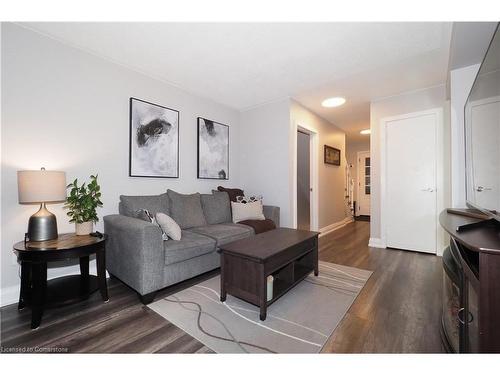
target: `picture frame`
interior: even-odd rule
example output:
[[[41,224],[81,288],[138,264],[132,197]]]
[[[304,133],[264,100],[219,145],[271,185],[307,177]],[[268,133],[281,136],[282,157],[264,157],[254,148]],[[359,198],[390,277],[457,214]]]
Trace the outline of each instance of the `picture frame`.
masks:
[[[161,178],[179,178],[179,111],[171,108],[136,98],[130,96],[129,103],[129,177],[136,177]]]
[[[324,145],[324,163],[332,165],[339,166],[341,165],[341,157],[340,159],[341,152],[339,149],[326,145]]]
[[[218,122],[201,117],[197,117],[197,179],[204,179],[229,180],[229,126]]]

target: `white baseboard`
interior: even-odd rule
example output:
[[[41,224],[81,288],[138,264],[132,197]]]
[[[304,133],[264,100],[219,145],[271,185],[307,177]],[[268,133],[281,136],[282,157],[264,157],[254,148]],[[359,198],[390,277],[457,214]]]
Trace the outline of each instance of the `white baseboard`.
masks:
[[[368,245],[369,247],[382,248],[386,248],[386,246],[385,241],[380,238],[370,238],[369,241]]]
[[[345,226],[346,225],[354,221],[353,218],[349,217],[344,219],[343,220],[329,225],[319,230],[320,234],[319,237],[321,237],[330,233]]]
[[[18,284],[19,285],[15,285],[3,288],[1,290],[0,305],[1,307],[9,305],[15,303],[17,303],[19,298],[19,291],[20,285]]]
[[[16,303],[18,302],[19,298],[20,282],[18,284],[6,287],[2,287],[0,293],[0,305],[1,307]],[[78,265],[74,266],[70,266],[63,269],[53,270],[48,269],[50,273],[48,277],[49,280],[55,278],[77,274],[80,272],[79,266]],[[91,261],[89,265],[89,273],[92,275],[97,275],[97,271],[95,261]],[[109,278],[109,275],[106,271],[106,277]]]

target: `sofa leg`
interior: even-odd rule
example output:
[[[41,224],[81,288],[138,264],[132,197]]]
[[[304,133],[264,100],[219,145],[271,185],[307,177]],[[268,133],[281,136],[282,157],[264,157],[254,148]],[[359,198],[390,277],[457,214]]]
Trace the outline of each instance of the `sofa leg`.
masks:
[[[153,302],[155,298],[157,292],[153,292],[143,295],[139,294],[139,298],[144,305],[147,305]]]

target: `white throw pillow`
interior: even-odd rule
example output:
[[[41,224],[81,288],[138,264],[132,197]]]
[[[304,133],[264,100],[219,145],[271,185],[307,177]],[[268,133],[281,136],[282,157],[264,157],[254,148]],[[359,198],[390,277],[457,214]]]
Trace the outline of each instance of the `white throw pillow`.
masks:
[[[263,205],[261,200],[253,202],[245,203],[231,202],[233,222],[237,223],[244,220],[264,220],[265,218],[263,211]]]
[[[170,238],[177,241],[181,240],[181,229],[179,225],[169,216],[163,213],[159,212],[155,215],[156,221],[167,235]]]

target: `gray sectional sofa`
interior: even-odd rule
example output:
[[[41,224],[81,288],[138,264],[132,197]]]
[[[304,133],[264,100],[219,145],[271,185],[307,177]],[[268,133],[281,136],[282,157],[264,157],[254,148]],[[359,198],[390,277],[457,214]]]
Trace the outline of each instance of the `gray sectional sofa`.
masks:
[[[220,245],[254,235],[254,230],[248,225],[231,223],[231,208],[228,193],[213,191],[212,194],[196,194],[185,195],[169,190],[165,194],[151,196],[120,196],[119,215],[109,215],[104,217],[104,230],[108,237],[106,248],[106,260],[108,272],[122,281],[135,290],[144,304],[152,302],[158,290],[185,280],[219,267],[219,255],[217,250]],[[168,240],[163,242],[161,231],[155,224],[136,218],[136,212],[141,209],[147,209],[152,213],[163,212],[172,217],[182,228],[182,237],[180,241]],[[264,206],[264,214],[267,219],[271,219],[279,228],[279,207]]]

